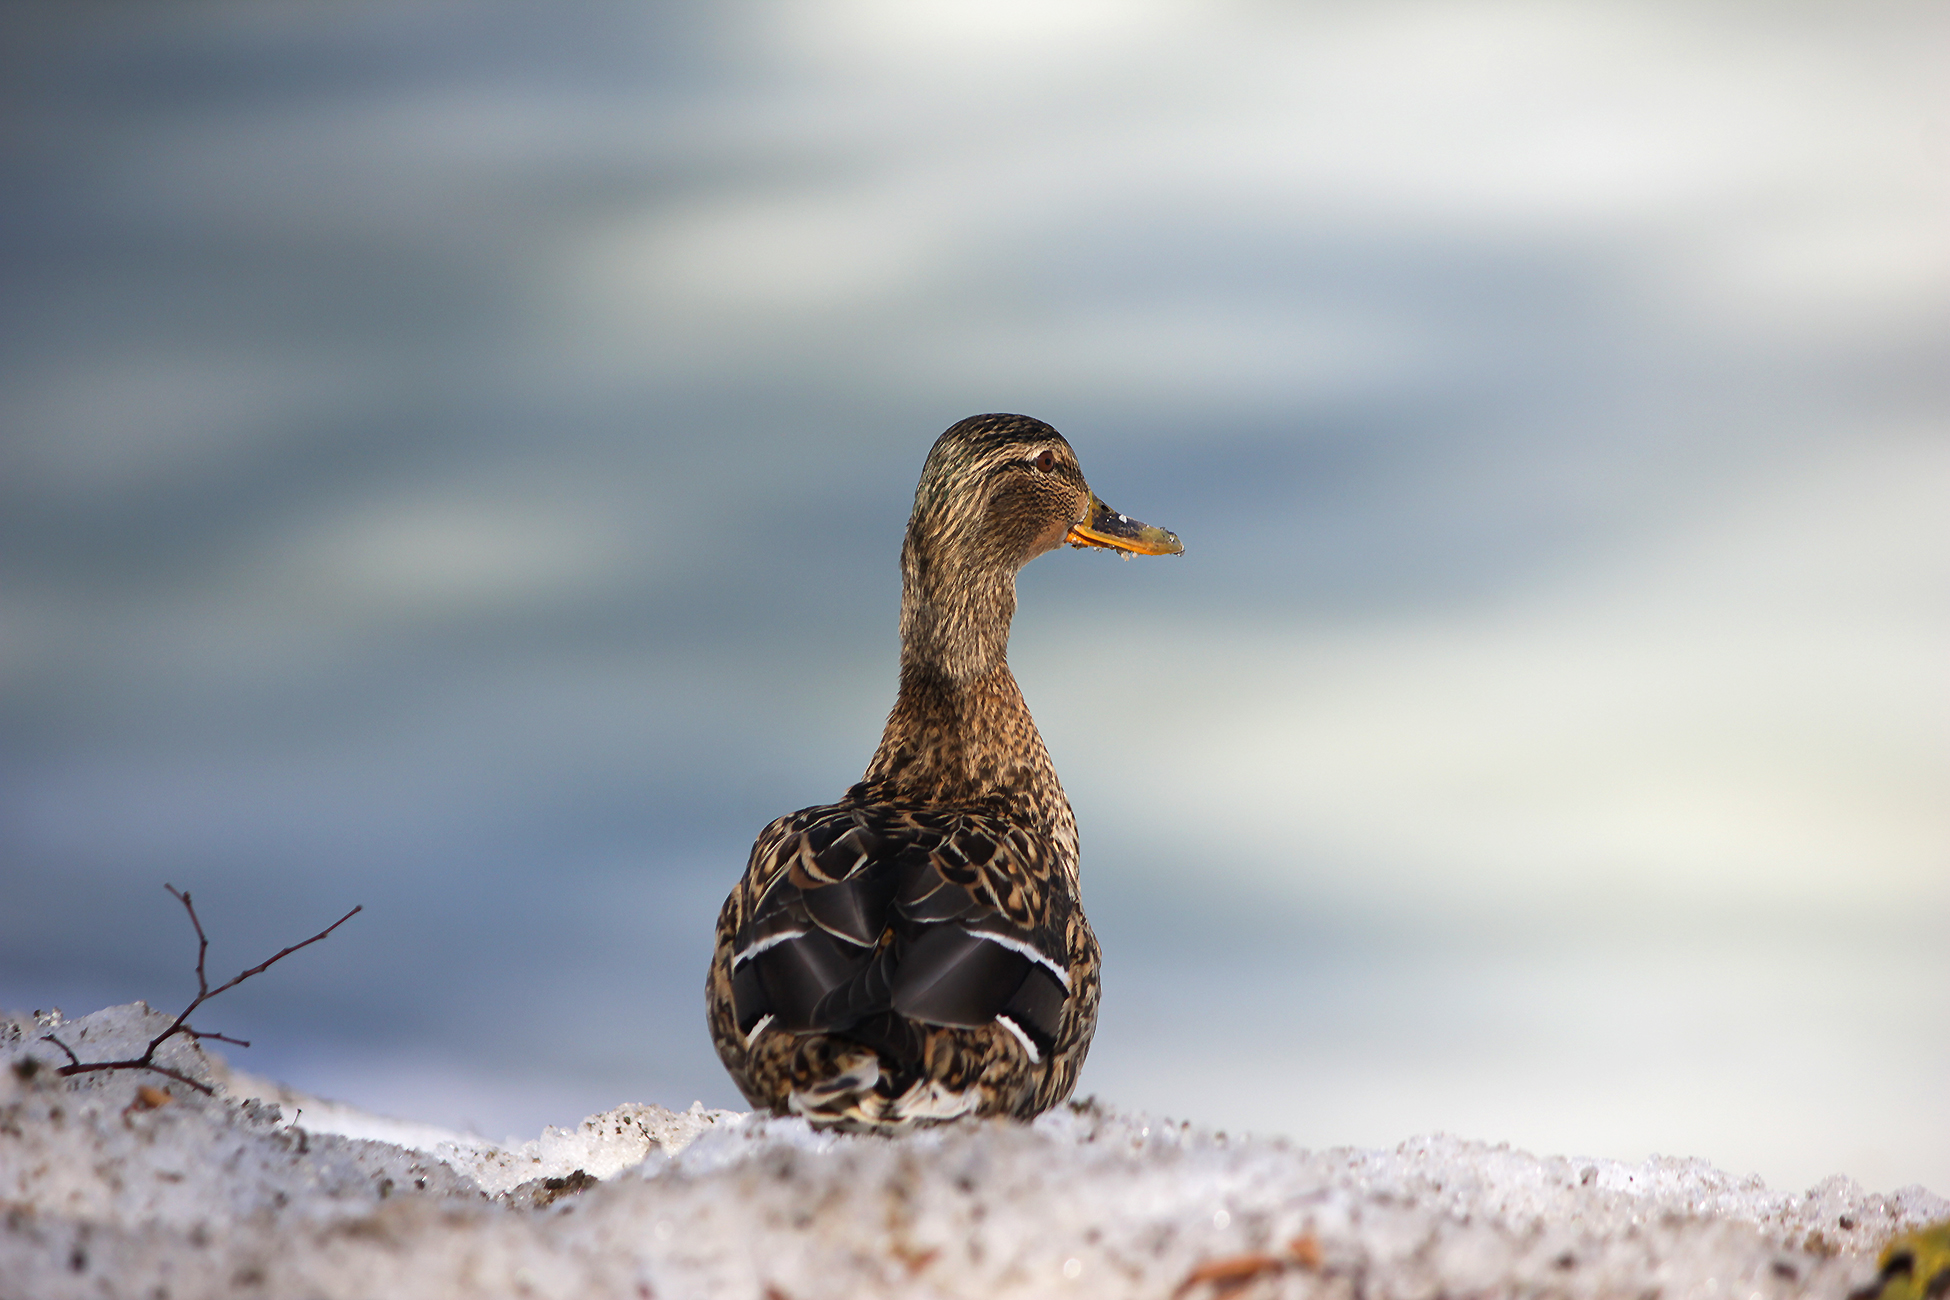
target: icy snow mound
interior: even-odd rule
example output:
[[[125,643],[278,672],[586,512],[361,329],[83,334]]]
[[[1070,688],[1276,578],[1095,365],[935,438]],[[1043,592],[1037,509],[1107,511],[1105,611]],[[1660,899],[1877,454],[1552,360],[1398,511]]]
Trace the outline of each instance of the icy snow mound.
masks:
[[[55,1032],[86,1061],[133,1055],[169,1021],[138,1003],[76,1020],[0,1018],[0,1300],[73,1296],[534,1297],[1151,1296],[1335,1295],[1420,1300],[1441,1294],[1663,1297],[1738,1300],[1841,1296],[1873,1275],[1873,1252],[1891,1233],[1950,1215],[1950,1203],[1919,1188],[1878,1196],[1837,1177],[1800,1196],[1777,1193],[1695,1161],[1659,1159],[1642,1164],[1551,1158],[1437,1136],[1384,1151],[1306,1151],[1080,1104],[1028,1124],[965,1123],[896,1140],[815,1133],[799,1122],[633,1104],[509,1148],[390,1122],[247,1080],[188,1042],[171,1041],[161,1063],[217,1090],[211,1097],[160,1076],[123,1071],[59,1078],[65,1055],[41,1036]]]

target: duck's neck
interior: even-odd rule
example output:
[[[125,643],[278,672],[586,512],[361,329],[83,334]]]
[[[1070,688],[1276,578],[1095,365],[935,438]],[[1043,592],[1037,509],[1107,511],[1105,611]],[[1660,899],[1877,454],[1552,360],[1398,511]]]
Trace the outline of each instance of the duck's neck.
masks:
[[[904,683],[912,671],[958,684],[974,683],[1001,669],[1006,676],[1006,652],[1016,600],[1014,571],[1007,568],[941,563],[911,533],[902,556],[903,582],[900,622],[902,675]]]
[[[902,647],[899,694],[877,750],[858,789],[861,798],[988,810],[1045,830],[1074,845],[1074,821],[1049,755],[1005,659],[1015,596],[1012,572],[979,582],[964,574],[944,592],[928,579],[936,576],[906,558],[901,621]]]

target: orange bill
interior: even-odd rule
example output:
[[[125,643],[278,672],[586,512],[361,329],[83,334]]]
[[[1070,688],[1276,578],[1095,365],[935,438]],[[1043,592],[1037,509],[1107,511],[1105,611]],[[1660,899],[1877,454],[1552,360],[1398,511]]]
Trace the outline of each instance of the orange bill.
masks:
[[[1150,555],[1181,554],[1185,548],[1175,533],[1130,518],[1113,510],[1093,493],[1091,515],[1088,521],[1073,526],[1065,539],[1071,546],[1108,548],[1128,553]]]

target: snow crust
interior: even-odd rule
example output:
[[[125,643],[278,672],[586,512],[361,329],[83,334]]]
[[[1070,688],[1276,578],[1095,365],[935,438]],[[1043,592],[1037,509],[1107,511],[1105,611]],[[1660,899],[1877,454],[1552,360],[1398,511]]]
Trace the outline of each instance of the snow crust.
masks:
[[[1308,1150],[1079,1103],[1033,1123],[967,1122],[898,1139],[817,1133],[800,1121],[631,1104],[508,1146],[368,1115],[241,1074],[186,1040],[167,1044],[160,1062],[217,1090],[211,1097],[155,1074],[123,1071],[59,1078],[65,1055],[42,1036],[56,1033],[86,1061],[135,1055],[169,1020],[138,1002],[67,1022],[57,1015],[0,1018],[0,1298],[254,1296],[328,1297],[983,1296],[1324,1296],[1416,1300],[1446,1294],[1749,1300],[1842,1295],[1874,1274],[1873,1253],[1893,1233],[1950,1216],[1950,1202],[1919,1187],[1876,1195],[1839,1176],[1796,1196],[1691,1161],[1548,1158],[1442,1136],[1413,1139],[1389,1151]]]

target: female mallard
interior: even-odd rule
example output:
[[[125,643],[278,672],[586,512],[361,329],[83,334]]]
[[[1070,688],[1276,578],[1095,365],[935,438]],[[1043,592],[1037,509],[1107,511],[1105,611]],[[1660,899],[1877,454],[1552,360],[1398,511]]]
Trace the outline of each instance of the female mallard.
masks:
[[[1069,1096],[1094,1032],[1099,996],[1099,947],[1080,907],[1077,830],[1070,805],[1005,658],[1019,569],[1060,543],[1143,554],[1182,553],[1178,537],[1112,511],[1088,489],[1069,443],[1049,425],[1020,415],[994,414],[963,419],[936,440],[923,469],[902,553],[901,661],[898,697],[866,775],[836,804],[808,808],[774,821],[757,838],[744,876],[722,907],[707,988],[709,1025],[720,1057],[751,1104],[847,1128],[896,1129],[974,1114],[1031,1117]]]

